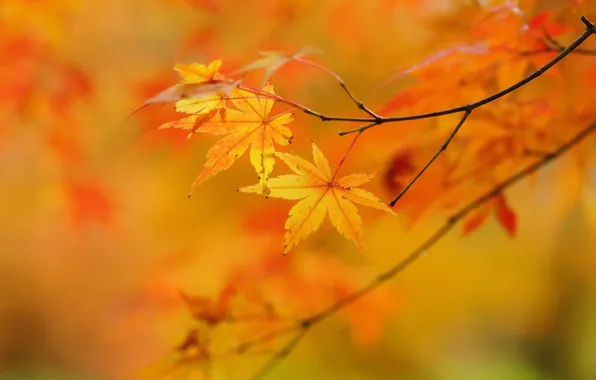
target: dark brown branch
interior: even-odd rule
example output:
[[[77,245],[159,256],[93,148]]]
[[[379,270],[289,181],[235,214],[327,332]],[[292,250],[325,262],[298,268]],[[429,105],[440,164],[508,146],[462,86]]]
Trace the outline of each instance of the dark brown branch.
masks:
[[[498,184],[493,188],[467,204],[454,214],[424,242],[416,249],[389,269],[383,272],[363,287],[331,305],[320,312],[302,320],[300,324],[293,327],[295,334],[292,340],[273,356],[250,380],[257,380],[263,378],[278,364],[289,355],[310,329],[320,322],[329,318],[346,307],[367,295],[405,270],[422,257],[454,228],[456,224],[465,218],[469,213],[488,202],[495,196],[542,168],[552,161],[560,157],[596,131],[596,121],[579,132],[557,148],[531,164],[525,167]],[[288,334],[288,329],[283,329],[267,335],[267,341],[276,336]],[[259,339],[248,344],[252,347],[265,339]]]
[[[566,49],[566,46],[561,43],[551,35],[545,27],[543,30],[544,37],[544,41],[541,42],[545,44],[545,51],[550,52],[560,52]],[[596,50],[588,49],[576,48],[573,53],[583,55],[596,55]]]
[[[562,51],[567,47],[564,46],[560,47],[556,47],[548,45],[545,45],[544,47],[531,50],[520,51],[519,53],[523,56],[528,56],[540,54],[551,53],[558,53]],[[596,50],[590,49],[577,48],[570,54],[577,55],[596,56]]]
[[[575,41],[544,65],[531,74],[512,85],[492,95],[473,103],[439,111],[399,117],[382,117],[378,120],[371,119],[367,120],[358,119],[353,121],[362,122],[368,122],[372,124],[352,130],[340,132],[341,136],[366,130],[385,123],[398,122],[431,118],[474,110],[485,105],[501,98],[522,87],[540,76],[567,56],[574,51],[586,40],[593,34],[596,33],[596,26],[589,21],[583,16],[582,20],[587,26],[583,33],[577,37]],[[330,121],[335,119],[327,117],[326,120]]]
[[[367,113],[374,118],[375,122],[377,120],[383,119],[380,116],[371,110],[362,102],[356,98],[355,97],[347,87],[343,81],[344,80],[340,80],[340,85],[342,88],[350,98],[357,106],[360,109]]]
[[[343,79],[337,74],[330,69],[320,65],[308,60],[301,58],[295,58],[294,60],[310,66],[322,71],[328,74],[334,78],[339,84],[344,91],[356,106],[361,110],[373,117],[373,120],[377,120],[381,118],[381,117],[368,108],[364,103],[357,99],[354,95],[348,88]],[[307,108],[301,108],[304,112],[311,115],[316,116],[324,120],[327,118],[323,115],[315,112]]]
[[[557,42],[557,45],[549,44],[541,49],[530,51],[522,52],[521,55],[530,55],[551,52],[559,53],[550,61],[532,74],[511,86],[497,93],[473,103],[439,111],[399,117],[385,117],[378,115],[370,110],[366,105],[356,99],[346,88],[344,82],[339,79],[342,87],[359,108],[370,114],[373,118],[351,117],[344,117],[328,116],[310,109],[302,107],[302,111],[309,115],[314,116],[325,122],[330,121],[364,123],[370,124],[363,127],[346,131],[337,132],[340,136],[363,131],[382,124],[432,118],[457,113],[464,112],[469,107],[474,109],[496,100],[520,88],[535,79],[556,64],[563,58],[572,53],[582,55],[596,55],[596,50],[578,48],[590,35],[594,33],[594,25],[583,16],[582,21],[587,25],[586,30],[570,45],[566,47]]]
[[[596,50],[578,48],[573,51],[574,54],[583,55],[592,55],[596,56]],[[552,48],[548,50],[554,52],[560,52],[564,50],[566,48]]]
[[[434,162],[447,147],[465,122],[472,111],[471,109],[465,111],[463,116],[460,120],[447,139],[428,162],[389,204],[390,207],[394,207],[394,206],[420,177]]]
[[[559,52],[553,59],[536,71],[527,77],[509,87],[490,96],[473,103],[439,111],[398,117],[386,117],[380,116],[371,111],[364,104],[359,101],[348,91],[347,92],[354,102],[362,109],[373,116],[372,118],[352,117],[344,117],[328,116],[310,109],[303,107],[300,109],[307,114],[318,118],[325,122],[329,121],[350,122],[369,124],[363,127],[351,130],[338,132],[340,136],[363,131],[381,124],[431,118],[457,113],[464,112],[469,109],[474,109],[496,100],[514,91],[535,79],[568,55],[573,52],[585,54],[593,54],[592,50],[578,48],[590,35],[596,32],[596,26],[585,17],[583,15],[580,20],[586,25],[586,29],[574,42],[567,47],[557,50],[553,47],[549,47]],[[345,85],[340,77],[340,85],[346,90]]]

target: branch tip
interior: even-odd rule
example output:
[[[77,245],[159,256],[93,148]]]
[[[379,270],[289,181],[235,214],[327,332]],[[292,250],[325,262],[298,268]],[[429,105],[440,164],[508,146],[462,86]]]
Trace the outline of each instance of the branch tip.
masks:
[[[589,20],[586,16],[582,15],[581,17],[581,21],[586,25],[586,27],[592,31],[592,33],[596,34],[596,25]]]

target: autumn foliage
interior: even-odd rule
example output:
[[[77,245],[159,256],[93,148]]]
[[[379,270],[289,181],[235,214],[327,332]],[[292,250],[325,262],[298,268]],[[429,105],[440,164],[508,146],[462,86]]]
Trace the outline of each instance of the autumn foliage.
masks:
[[[4,193],[2,244],[26,259],[1,261],[7,280],[1,286],[18,289],[0,309],[0,329],[16,333],[0,333],[0,370],[20,376],[22,355],[23,367],[112,378],[154,379],[373,378],[399,374],[406,378],[545,378],[588,379],[596,370],[580,360],[591,349],[574,348],[573,359],[558,351],[544,352],[535,347],[564,347],[552,336],[567,337],[569,346],[589,345],[580,338],[594,312],[587,306],[596,288],[592,273],[596,195],[594,191],[596,108],[592,94],[596,85],[596,3],[589,0],[531,1],[310,1],[153,0],[98,5],[65,0],[5,0],[0,7],[0,147]],[[588,231],[585,245],[576,235],[556,241],[577,210],[582,218],[573,231]],[[490,363],[515,350],[514,373],[502,373]],[[10,320],[45,310],[30,320],[50,331],[33,330]],[[64,366],[45,365],[54,355],[64,355]],[[40,349],[36,342],[54,333],[56,341]],[[573,332],[565,316],[573,311],[579,315]],[[482,367],[480,374],[470,373],[468,363]],[[63,342],[62,328],[76,335]],[[308,354],[298,351],[309,342]]]

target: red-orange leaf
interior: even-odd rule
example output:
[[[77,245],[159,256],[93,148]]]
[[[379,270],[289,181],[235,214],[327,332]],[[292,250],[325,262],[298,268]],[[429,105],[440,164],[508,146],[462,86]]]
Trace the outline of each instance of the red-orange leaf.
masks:
[[[491,209],[490,205],[488,208],[486,205],[472,212],[464,219],[462,227],[462,235],[466,236],[478,229],[478,228],[484,224],[490,214]]]
[[[491,212],[493,212],[498,222],[511,236],[515,235],[517,227],[516,213],[509,207],[504,196],[498,195],[482,206],[472,212],[464,219],[462,227],[462,235],[468,235],[476,230],[485,223]]]
[[[506,230],[512,237],[516,234],[517,224],[517,220],[516,215],[512,209],[508,205],[504,197],[498,197],[496,201],[496,206],[495,213],[496,211],[496,216],[499,222]]]

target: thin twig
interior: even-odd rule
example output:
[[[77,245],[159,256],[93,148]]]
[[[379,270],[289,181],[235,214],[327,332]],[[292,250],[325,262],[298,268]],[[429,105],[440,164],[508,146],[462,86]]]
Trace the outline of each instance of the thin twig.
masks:
[[[582,34],[577,37],[575,41],[544,65],[526,77],[512,85],[492,95],[475,102],[465,105],[439,111],[399,117],[383,117],[375,122],[375,120],[367,120],[372,124],[363,127],[338,133],[342,136],[353,133],[362,132],[378,125],[386,123],[416,120],[431,118],[473,110],[492,102],[522,87],[540,76],[576,49],[588,38],[596,31],[596,27],[583,16],[582,21],[586,24],[586,28]],[[328,122],[334,118],[327,118]]]
[[[566,46],[561,43],[555,38],[550,33],[546,28],[543,28],[543,32],[545,41],[542,42],[546,45],[546,51],[553,52],[559,52],[565,50]],[[592,55],[596,55],[596,50],[577,48],[573,53],[575,54]]]
[[[285,327],[263,335],[257,338],[247,342],[245,342],[237,346],[233,351],[238,354],[242,354],[250,350],[254,347],[267,343],[281,336],[289,334],[296,330],[296,325],[290,325],[292,326]]]
[[[529,56],[538,54],[551,53],[558,53],[564,50],[566,47],[556,47],[545,45],[544,47],[532,50],[521,51],[520,54],[523,56]],[[574,55],[589,55],[596,56],[596,50],[590,49],[577,48],[571,53]]]
[[[520,54],[523,56],[529,56],[538,54],[551,53],[557,53],[563,51],[566,47],[560,48],[549,46],[544,46],[544,47],[532,50],[521,51]],[[577,48],[570,54],[575,55],[581,55],[596,56],[596,50],[591,49],[587,49]]]
[[[434,162],[440,155],[448,146],[473,110],[471,109],[465,111],[463,116],[460,120],[447,139],[436,152],[433,156],[419,172],[415,176],[389,204],[390,208],[394,206],[421,176]]]
[[[355,104],[358,108],[371,116],[376,120],[382,118],[377,114],[371,110],[362,102],[356,98],[354,94],[350,91],[344,81],[340,76],[330,69],[308,60],[300,58],[297,58],[294,60],[323,71],[335,78],[344,91]]]
[[[525,85],[542,74],[570,53],[589,55],[596,55],[594,50],[577,48],[594,32],[594,25],[589,20],[582,16],[581,20],[586,24],[586,30],[569,46],[565,47],[560,44],[556,46],[549,44],[541,49],[521,53],[525,55],[550,52],[558,52],[557,56],[529,76],[509,87],[497,93],[473,103],[439,111],[398,117],[383,117],[374,112],[354,96],[341,77],[329,69],[305,59],[297,59],[297,61],[324,71],[336,79],[342,88],[358,108],[369,114],[372,117],[351,117],[329,116],[311,109],[305,106],[277,95],[242,84],[238,85],[239,88],[247,90],[259,95],[263,95],[296,108],[309,115],[316,117],[325,122],[349,122],[369,124],[360,128],[337,132],[340,136],[363,131],[382,124],[424,119],[437,117],[456,113],[465,112],[467,108],[475,109],[500,98]]]
[[[454,228],[456,224],[465,218],[469,213],[488,202],[494,197],[542,168],[552,161],[560,157],[596,131],[596,121],[576,134],[556,149],[533,163],[525,167],[498,184],[491,189],[464,206],[455,213],[427,239],[416,249],[389,269],[381,273],[366,285],[310,317],[306,318],[299,324],[293,327],[296,334],[292,340],[286,345],[257,372],[250,380],[259,380],[266,375],[289,354],[308,332],[315,325],[329,318],[346,307],[367,295],[405,270],[423,256]],[[288,333],[288,329],[279,330],[279,335],[284,335]],[[269,339],[277,333],[269,334]]]
[[[305,336],[309,330],[306,328],[300,328],[296,333],[296,334],[287,344],[265,363],[249,380],[257,380],[262,378],[268,374],[272,370],[285,358],[289,355]]]
[[[339,82],[342,88],[356,105],[360,109],[367,113],[371,116],[376,120],[380,120],[382,116],[380,116],[371,110],[362,102],[356,98],[355,97],[349,90],[343,81]]]
[[[557,40],[550,34],[546,28],[544,28],[543,30],[544,36],[544,40],[546,41],[542,41],[545,45],[553,47],[558,50],[564,50],[566,47]]]

